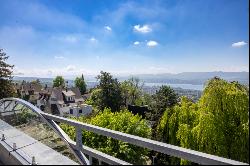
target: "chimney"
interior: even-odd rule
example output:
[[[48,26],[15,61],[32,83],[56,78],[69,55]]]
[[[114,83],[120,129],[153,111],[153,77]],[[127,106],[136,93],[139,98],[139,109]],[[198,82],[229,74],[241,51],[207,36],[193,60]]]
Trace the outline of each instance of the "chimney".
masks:
[[[66,93],[68,90],[68,81],[66,81]]]

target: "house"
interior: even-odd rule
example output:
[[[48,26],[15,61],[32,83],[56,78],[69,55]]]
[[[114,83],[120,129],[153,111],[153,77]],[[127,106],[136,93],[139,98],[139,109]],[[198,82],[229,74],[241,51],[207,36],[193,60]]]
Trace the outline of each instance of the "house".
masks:
[[[37,83],[32,83],[31,81],[31,83],[23,81],[20,85],[16,86],[16,90],[17,92],[20,96],[22,98],[34,104],[36,104],[37,99],[39,98],[39,94],[42,88],[42,85],[41,85]]]
[[[80,89],[73,87],[75,88],[68,88],[64,89],[60,88],[53,88],[49,101],[51,108],[53,114],[58,114],[61,116],[68,115],[72,115],[78,117],[78,116],[90,114],[92,111],[92,106],[84,104],[84,99],[83,99],[79,90]]]
[[[46,87],[42,89],[39,94],[39,98],[37,100],[37,104],[36,102],[37,107],[41,109],[43,111],[44,111],[46,107],[50,107],[49,105],[49,101],[51,94],[51,93],[53,89],[54,88],[52,88],[45,86]]]

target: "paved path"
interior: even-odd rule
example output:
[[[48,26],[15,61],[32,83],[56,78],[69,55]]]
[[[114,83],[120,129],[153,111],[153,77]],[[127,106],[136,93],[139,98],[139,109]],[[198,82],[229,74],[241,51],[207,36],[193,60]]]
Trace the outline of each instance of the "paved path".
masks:
[[[0,135],[4,134],[6,139],[5,141],[0,141],[0,144],[6,144],[12,147],[14,142],[15,144],[16,142],[16,149],[17,147],[16,153],[30,163],[31,163],[32,157],[34,156],[37,163],[42,165],[71,165],[78,165],[75,162],[59,153],[47,146],[38,141],[22,132],[13,127],[7,123],[1,120],[0,121]],[[1,160],[1,155],[0,158]]]

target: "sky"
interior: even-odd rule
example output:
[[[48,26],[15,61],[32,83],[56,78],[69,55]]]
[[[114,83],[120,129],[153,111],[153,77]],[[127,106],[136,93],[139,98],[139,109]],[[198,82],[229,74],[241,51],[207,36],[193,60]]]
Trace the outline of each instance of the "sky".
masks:
[[[0,0],[0,46],[9,57],[8,63],[15,65],[14,74],[18,76],[28,76],[51,77],[62,75],[66,77],[83,74],[88,75],[96,75],[102,70],[118,75],[135,74],[149,74],[166,73],[224,71],[232,72],[249,71],[249,0],[153,0],[138,0],[134,1],[120,0],[52,0]]]

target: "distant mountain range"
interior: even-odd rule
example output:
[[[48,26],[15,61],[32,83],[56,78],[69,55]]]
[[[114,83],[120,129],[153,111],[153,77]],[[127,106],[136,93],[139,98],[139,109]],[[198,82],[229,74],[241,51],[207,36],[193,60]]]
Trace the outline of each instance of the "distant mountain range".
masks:
[[[249,72],[223,72],[219,71],[217,72],[186,72],[175,74],[165,73],[167,74],[139,74],[123,76],[115,75],[114,77],[119,78],[117,79],[121,81],[126,80],[132,77],[132,76],[137,77],[143,81],[149,83],[159,83],[180,84],[190,84],[199,85],[204,84],[207,80],[217,76],[223,79],[230,81],[238,81],[241,83],[249,85]],[[30,81],[38,79],[43,83],[45,83],[52,84],[53,78],[49,78],[29,77],[19,77],[15,76],[12,80],[20,81],[24,80],[26,81]],[[94,75],[86,75],[85,78],[86,82],[95,82],[96,80]],[[69,85],[73,84],[73,80],[71,79],[67,79],[69,84]]]
[[[207,80],[217,76],[223,79],[230,81],[238,81],[244,84],[249,84],[249,72],[222,72],[218,71],[220,72],[186,72],[175,74],[168,74],[170,73],[162,74],[146,74],[134,75],[143,80],[146,82],[157,83],[155,82],[162,83],[183,84],[204,84]],[[119,79],[126,79],[129,77],[122,77]]]

